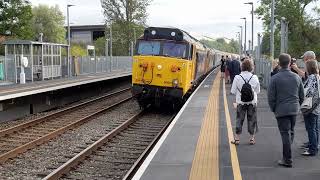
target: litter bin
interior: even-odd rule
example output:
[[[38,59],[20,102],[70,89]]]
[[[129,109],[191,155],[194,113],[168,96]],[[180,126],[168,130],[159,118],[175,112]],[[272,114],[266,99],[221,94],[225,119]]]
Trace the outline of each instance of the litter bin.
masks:
[[[4,80],[4,74],[3,69],[3,65],[4,64],[0,63],[0,80]]]

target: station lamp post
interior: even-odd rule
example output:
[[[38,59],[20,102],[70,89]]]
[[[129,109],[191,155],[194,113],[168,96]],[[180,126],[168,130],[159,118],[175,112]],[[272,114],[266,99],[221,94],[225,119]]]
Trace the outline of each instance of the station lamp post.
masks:
[[[242,44],[243,40],[243,26],[237,26],[241,29],[240,34],[240,42],[241,54],[243,54],[243,48]]]
[[[271,28],[270,44],[270,53],[271,59],[273,62],[274,58],[274,18],[275,4],[275,0],[272,0],[271,7],[271,25],[270,30]]]
[[[68,32],[68,76],[71,76],[71,66],[70,51],[71,37],[70,32],[70,22],[69,11],[69,7],[75,6],[76,5],[68,4],[67,7],[67,16]]]
[[[254,44],[253,46],[254,36],[254,9],[253,2],[246,2],[248,3],[243,3],[246,4],[251,5],[252,9],[251,13],[252,17],[252,34],[251,45],[251,49],[253,53],[253,48]]]
[[[247,25],[246,17],[244,17],[239,19],[243,19],[245,22],[245,28],[244,32],[245,31],[244,36],[245,40],[244,38],[244,51],[246,55],[246,33],[247,35],[246,28],[246,23]]]

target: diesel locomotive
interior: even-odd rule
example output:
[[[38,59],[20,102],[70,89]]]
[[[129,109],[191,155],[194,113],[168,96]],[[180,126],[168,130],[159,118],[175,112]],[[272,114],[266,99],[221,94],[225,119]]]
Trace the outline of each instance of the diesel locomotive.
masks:
[[[135,54],[133,57],[132,70],[132,93],[137,99],[140,106],[144,108],[150,104],[157,106],[168,106],[175,107],[180,106],[199,83],[214,67],[220,64],[221,57],[224,53],[207,47],[199,41],[184,31],[176,28],[153,27],[149,27],[144,30],[144,34],[137,40]]]

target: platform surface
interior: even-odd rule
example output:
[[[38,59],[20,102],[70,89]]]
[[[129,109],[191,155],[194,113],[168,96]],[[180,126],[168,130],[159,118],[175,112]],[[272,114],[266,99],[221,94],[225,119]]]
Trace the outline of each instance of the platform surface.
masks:
[[[215,72],[209,75],[179,113],[173,122],[142,165],[136,174],[133,179],[150,180],[161,180],[166,179],[175,180],[198,179],[213,179],[230,180],[234,179],[255,180],[320,180],[320,155],[313,157],[304,157],[299,154],[303,151],[298,147],[307,139],[303,121],[301,117],[297,118],[295,139],[292,147],[293,153],[293,168],[282,168],[277,165],[277,160],[282,159],[282,145],[280,135],[274,115],[269,109],[267,102],[267,94],[266,90],[262,90],[258,97],[258,106],[257,110],[259,131],[256,135],[256,145],[249,145],[249,136],[247,132],[247,124],[244,123],[240,146],[236,146],[229,143],[234,130],[235,118],[236,113],[233,104],[235,97],[230,94],[230,84],[224,85],[218,74]],[[219,81],[219,85],[213,83]],[[212,90],[219,87],[219,90]]]
[[[62,89],[81,85],[91,83],[107,80],[122,77],[129,76],[132,74],[131,71],[127,71],[129,72],[118,72],[104,73],[85,75],[81,75],[74,77],[66,78],[62,78],[50,80],[40,81],[36,81],[32,83],[20,84],[14,84],[2,86],[0,86],[0,101],[14,98],[26,96],[30,95],[35,94]]]

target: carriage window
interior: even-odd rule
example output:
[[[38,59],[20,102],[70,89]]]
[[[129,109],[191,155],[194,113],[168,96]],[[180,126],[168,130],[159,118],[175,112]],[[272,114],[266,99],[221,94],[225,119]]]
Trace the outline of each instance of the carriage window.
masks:
[[[180,44],[172,42],[165,42],[163,45],[163,54],[164,56],[175,57],[182,58],[186,59],[187,57],[187,48],[186,44]]]
[[[138,52],[136,52],[140,55],[159,55],[160,53],[160,42],[154,41],[139,41],[138,48]]]

